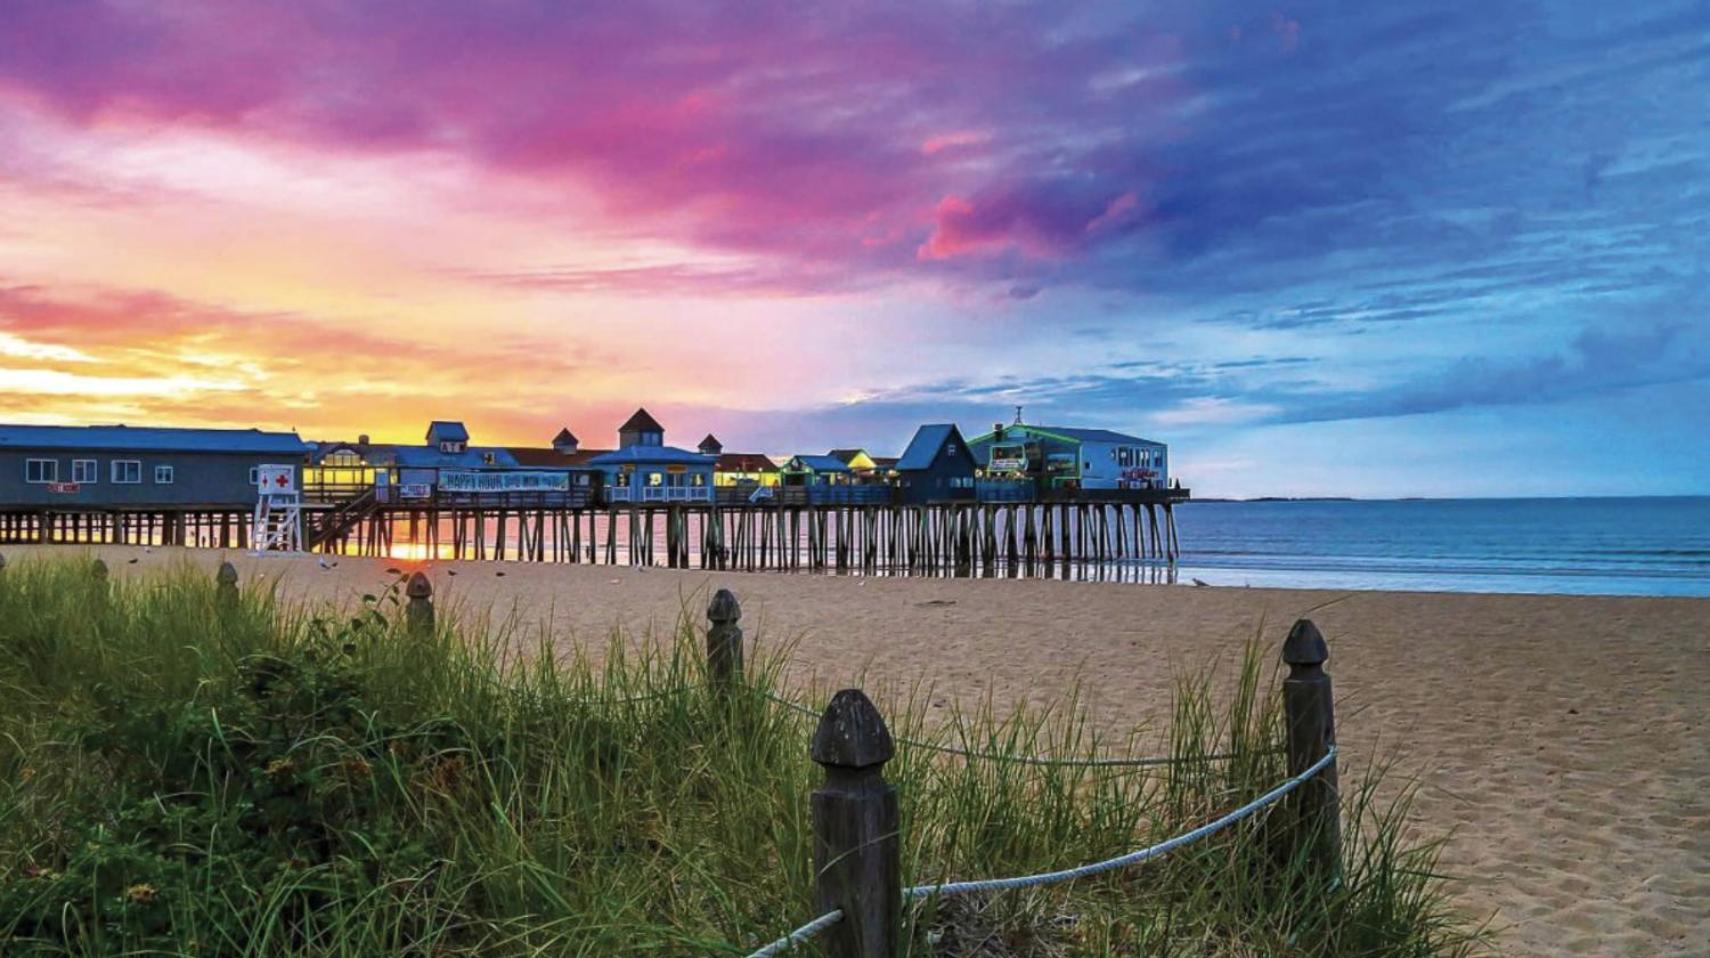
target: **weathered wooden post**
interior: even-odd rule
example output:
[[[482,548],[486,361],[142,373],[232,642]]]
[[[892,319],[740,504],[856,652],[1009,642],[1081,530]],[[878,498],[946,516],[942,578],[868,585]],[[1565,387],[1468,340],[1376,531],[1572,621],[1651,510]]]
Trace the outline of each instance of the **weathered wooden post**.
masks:
[[[228,610],[237,606],[239,597],[238,586],[238,573],[230,561],[222,561],[216,575],[216,601],[220,608]]]
[[[417,570],[409,578],[405,591],[408,600],[406,608],[406,620],[407,630],[413,635],[424,638],[432,635],[435,628],[435,612],[432,602],[432,586],[423,572]]]
[[[844,917],[825,934],[826,954],[832,958],[894,958],[898,954],[902,913],[898,798],[895,788],[884,780],[883,767],[894,755],[894,743],[877,709],[859,689],[838,691],[824,712],[812,739],[810,756],[825,769],[825,783],[812,794],[810,803],[816,876],[815,903],[822,912],[840,908]]]
[[[1332,679],[1322,668],[1328,657],[1327,643],[1313,622],[1303,618],[1295,623],[1284,642],[1283,659],[1290,670],[1282,685],[1287,726],[1288,773],[1292,776],[1301,774],[1324,757],[1335,743]],[[1339,791],[1336,759],[1332,759],[1324,769],[1297,788],[1289,798],[1293,835],[1286,845],[1290,856],[1304,854],[1314,874],[1329,881],[1339,870]]]
[[[744,672],[743,632],[740,626],[741,608],[734,594],[727,589],[719,589],[714,595],[708,607],[707,654],[709,680],[715,690],[721,694],[742,681]]]

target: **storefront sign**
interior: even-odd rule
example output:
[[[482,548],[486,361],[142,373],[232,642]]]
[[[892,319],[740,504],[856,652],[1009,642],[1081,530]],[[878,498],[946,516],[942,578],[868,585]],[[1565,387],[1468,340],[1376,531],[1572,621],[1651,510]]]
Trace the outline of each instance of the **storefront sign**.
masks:
[[[508,470],[498,471],[442,470],[439,475],[439,487],[442,492],[469,494],[500,494],[518,492],[563,492],[569,489],[569,472]]]

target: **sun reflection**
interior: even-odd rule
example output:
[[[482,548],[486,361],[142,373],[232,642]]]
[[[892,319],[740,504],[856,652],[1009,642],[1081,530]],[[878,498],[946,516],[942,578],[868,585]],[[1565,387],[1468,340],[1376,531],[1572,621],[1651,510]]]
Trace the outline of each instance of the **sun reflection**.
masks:
[[[408,562],[425,562],[436,559],[451,559],[451,547],[443,543],[437,551],[437,556],[431,546],[424,542],[393,542],[387,553],[388,558]]]

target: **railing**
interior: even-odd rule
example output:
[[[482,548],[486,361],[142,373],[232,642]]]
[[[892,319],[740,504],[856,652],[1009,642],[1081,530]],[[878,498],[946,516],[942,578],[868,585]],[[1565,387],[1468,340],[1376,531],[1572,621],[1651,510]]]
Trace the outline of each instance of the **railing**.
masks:
[[[978,479],[976,483],[976,500],[983,502],[1031,502],[1036,498],[1037,492],[1035,483],[1029,480]]]
[[[807,501],[813,505],[888,505],[895,499],[895,491],[891,486],[872,484],[843,484],[839,485],[817,485],[805,487],[807,491]]]
[[[711,486],[645,486],[640,489],[639,501],[646,503],[667,502],[711,502],[713,497]],[[610,487],[608,501],[636,501],[632,489],[625,487]]]

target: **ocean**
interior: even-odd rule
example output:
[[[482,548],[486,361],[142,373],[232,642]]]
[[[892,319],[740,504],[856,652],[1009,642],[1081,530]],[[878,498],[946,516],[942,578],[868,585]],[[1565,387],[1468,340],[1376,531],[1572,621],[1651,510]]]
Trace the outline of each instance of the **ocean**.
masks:
[[[1668,596],[1710,596],[1710,497],[1662,497],[1344,501],[1194,502],[1176,507],[1182,553],[1177,572],[1179,582],[1305,588]]]
[[[1182,556],[1175,567],[1156,561],[1085,562],[962,568],[848,570],[853,575],[1037,577],[1138,584],[1191,584],[1195,579],[1212,585],[1295,588],[1710,597],[1710,497],[1584,498],[1187,502],[1176,507]],[[426,544],[399,542],[391,553],[402,560],[427,558]],[[629,535],[621,523],[615,534],[621,561],[627,561]],[[665,544],[662,522],[654,537],[655,553],[663,563]],[[496,542],[499,532],[490,518],[486,524],[488,543]],[[506,537],[512,556],[518,547],[513,523]],[[454,558],[445,533],[438,558]],[[601,516],[597,541],[603,541],[607,529]],[[697,548],[691,565],[701,564]]]

